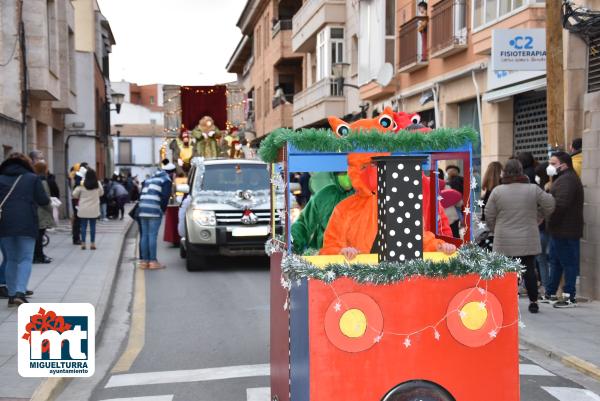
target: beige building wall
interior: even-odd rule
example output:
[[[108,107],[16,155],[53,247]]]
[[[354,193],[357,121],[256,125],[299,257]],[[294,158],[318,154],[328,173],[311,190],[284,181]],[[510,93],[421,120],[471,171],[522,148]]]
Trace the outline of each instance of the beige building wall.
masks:
[[[95,12],[98,8],[95,0],[71,0],[75,10],[75,21],[77,28],[77,34],[75,38],[75,47],[76,51],[94,52],[96,47],[96,27]]]
[[[582,181],[584,188],[585,203],[584,208],[584,237],[581,243],[581,259],[580,290],[583,296],[595,299],[600,299],[600,275],[598,271],[600,264],[600,160],[598,156],[600,152],[600,92],[594,92],[585,95],[584,100],[583,150]]]

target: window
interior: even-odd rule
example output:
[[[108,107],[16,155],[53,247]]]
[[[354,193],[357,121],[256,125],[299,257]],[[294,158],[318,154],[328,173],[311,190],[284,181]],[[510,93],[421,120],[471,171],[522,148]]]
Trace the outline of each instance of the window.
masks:
[[[600,91],[600,33],[589,39],[588,58],[588,93]]]
[[[327,27],[317,35],[317,50],[316,54],[317,62],[317,81],[327,77],[331,75],[333,64],[344,62],[344,29],[340,27]]]
[[[325,29],[318,34],[317,43],[317,82],[325,77],[325,69],[326,59],[325,61],[326,55],[325,48],[326,44],[325,37]]]
[[[57,75],[59,67],[58,64],[58,40],[57,29],[56,6],[56,2],[53,0],[47,0],[47,35],[48,57],[48,65],[51,72]]]
[[[256,92],[256,114],[257,118],[261,116],[261,112],[262,96],[262,89],[263,88],[259,87]]]
[[[390,63],[393,67],[395,64],[395,0],[386,0],[385,17],[385,63]]]
[[[155,104],[155,98],[154,96],[150,96],[150,104],[153,105]]]
[[[131,140],[127,139],[120,139],[118,145],[118,164],[132,164],[132,144]]]
[[[482,25],[490,23],[502,17],[527,4],[542,3],[545,1],[541,0],[473,0],[473,27],[476,28]]]
[[[264,94],[264,116],[266,117],[272,105],[272,103],[270,100],[270,89],[271,85],[270,83],[270,79],[269,79],[265,81]]]
[[[262,29],[260,25],[257,27],[256,36],[255,34],[256,42],[256,53],[257,57],[260,57],[262,48],[261,45],[261,43]]]
[[[69,27],[68,32],[68,36],[69,58],[69,77],[70,89],[74,94],[76,91],[76,71],[75,48],[75,36],[73,31]]]
[[[359,85],[365,84],[376,78],[386,60],[386,41],[388,29],[391,28],[391,22],[386,17],[386,6],[391,8],[392,4],[388,4],[387,0],[359,1],[359,30],[360,34],[358,40],[358,80]],[[388,56],[390,58],[395,50],[391,50]],[[392,30],[395,36],[395,27]],[[392,39],[391,34],[388,38]]]

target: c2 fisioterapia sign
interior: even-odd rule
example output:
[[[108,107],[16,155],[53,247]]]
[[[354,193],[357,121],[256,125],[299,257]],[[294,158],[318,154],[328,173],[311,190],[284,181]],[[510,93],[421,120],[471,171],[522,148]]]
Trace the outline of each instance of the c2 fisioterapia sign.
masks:
[[[546,36],[545,29],[496,29],[492,31],[492,55],[494,68],[498,70],[515,71],[542,70],[546,70]]]

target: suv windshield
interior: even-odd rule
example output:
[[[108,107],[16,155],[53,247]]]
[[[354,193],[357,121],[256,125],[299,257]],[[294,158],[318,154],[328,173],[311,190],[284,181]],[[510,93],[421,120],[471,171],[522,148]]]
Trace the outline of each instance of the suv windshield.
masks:
[[[265,164],[214,164],[205,166],[204,180],[200,189],[204,190],[225,191],[252,190],[256,191],[269,189],[269,174]]]

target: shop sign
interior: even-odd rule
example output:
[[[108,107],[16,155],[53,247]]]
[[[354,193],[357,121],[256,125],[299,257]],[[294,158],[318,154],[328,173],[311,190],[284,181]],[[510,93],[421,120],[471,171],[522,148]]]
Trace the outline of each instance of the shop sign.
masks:
[[[492,61],[496,69],[510,71],[519,71],[546,70],[546,36],[545,29],[494,29],[492,32]]]

